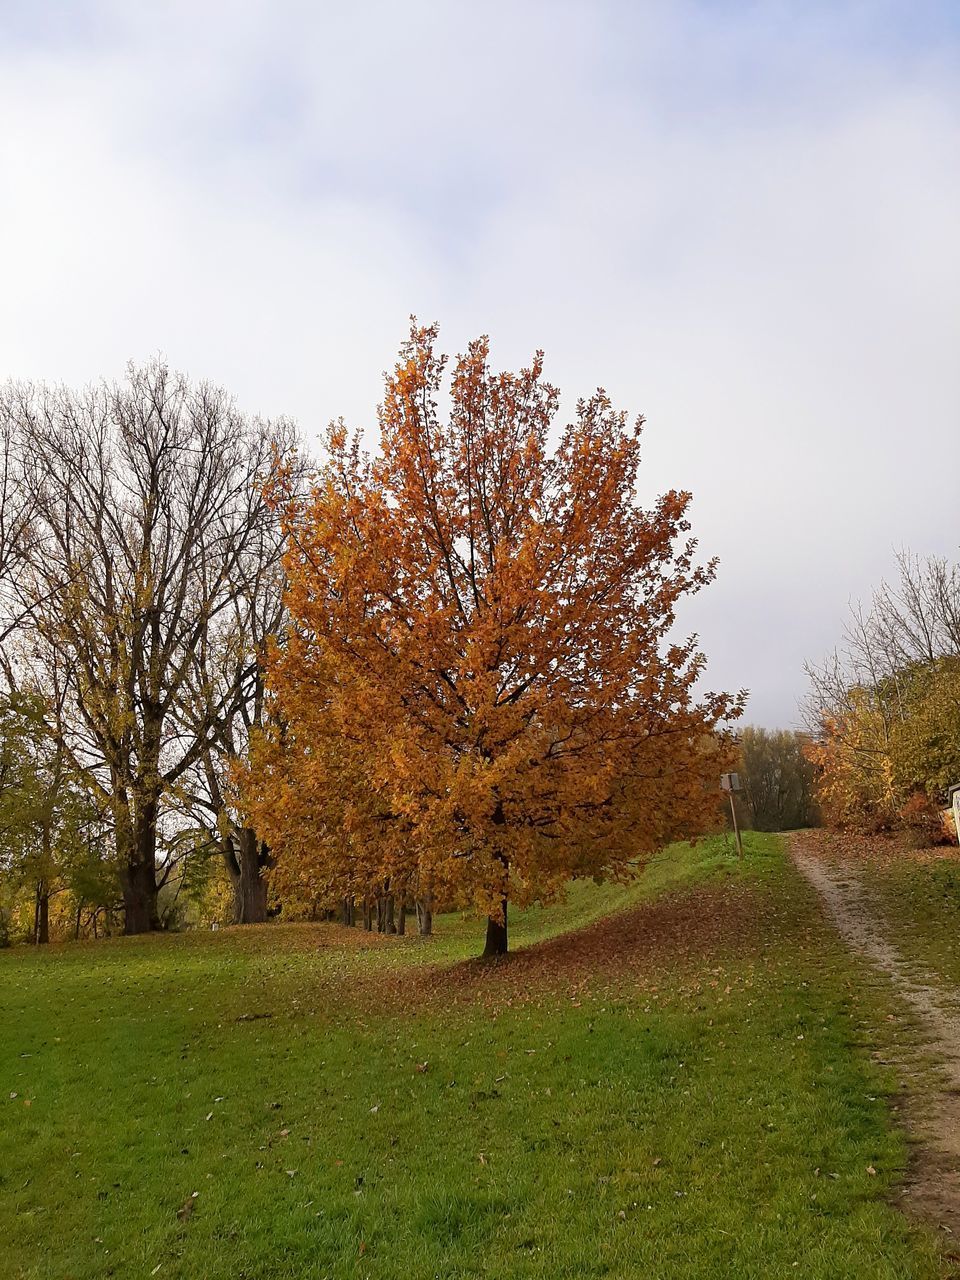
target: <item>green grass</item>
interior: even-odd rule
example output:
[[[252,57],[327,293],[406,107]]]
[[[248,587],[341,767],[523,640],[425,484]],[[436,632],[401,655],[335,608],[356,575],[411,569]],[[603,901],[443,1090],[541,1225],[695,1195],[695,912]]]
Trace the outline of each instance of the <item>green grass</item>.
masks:
[[[595,980],[518,960],[484,970],[457,962],[476,953],[482,932],[476,920],[442,916],[435,940],[392,939],[361,949],[324,925],[82,944],[0,957],[0,1275],[20,1280],[89,1280],[93,1277],[270,1280],[277,1278],[659,1277],[933,1277],[944,1274],[933,1236],[910,1226],[884,1199],[905,1165],[905,1144],[889,1118],[890,1078],[869,1061],[861,1021],[883,1025],[887,998],[838,944],[774,837],[750,836],[742,872],[721,839],[668,850],[630,887],[576,885],[565,904],[512,917],[513,946],[540,940],[649,899],[648,909],[613,917],[609,937],[624,950],[622,973],[606,964]],[[425,965],[454,966],[424,991]]]
[[[960,858],[955,851],[932,859],[918,857],[906,852],[900,857],[889,859],[880,864],[868,863],[864,869],[865,879],[884,915],[891,937],[904,956],[952,983],[960,983]]]

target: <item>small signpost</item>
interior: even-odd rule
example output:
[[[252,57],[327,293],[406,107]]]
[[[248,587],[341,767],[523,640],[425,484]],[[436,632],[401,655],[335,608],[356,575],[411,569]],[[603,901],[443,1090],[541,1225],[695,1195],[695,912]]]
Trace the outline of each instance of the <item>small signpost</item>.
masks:
[[[739,860],[743,861],[743,849],[741,836],[738,823],[734,797],[734,793],[740,790],[740,783],[739,774],[735,772],[721,774],[720,789],[729,793],[730,806],[734,832],[736,840]]]

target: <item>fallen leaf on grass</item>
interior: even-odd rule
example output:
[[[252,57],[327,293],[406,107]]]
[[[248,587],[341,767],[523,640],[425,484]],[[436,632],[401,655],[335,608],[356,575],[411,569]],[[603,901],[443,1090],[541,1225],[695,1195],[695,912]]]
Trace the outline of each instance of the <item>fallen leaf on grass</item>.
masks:
[[[177,1211],[176,1217],[181,1221],[188,1221],[195,1207],[195,1202],[199,1193],[195,1191],[186,1199]]]

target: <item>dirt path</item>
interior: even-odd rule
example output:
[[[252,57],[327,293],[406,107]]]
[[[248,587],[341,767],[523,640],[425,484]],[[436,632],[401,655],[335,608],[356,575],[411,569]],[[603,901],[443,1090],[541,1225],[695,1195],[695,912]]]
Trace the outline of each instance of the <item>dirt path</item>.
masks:
[[[915,1146],[901,1198],[904,1209],[955,1235],[960,1249],[960,990],[937,984],[903,959],[886,935],[882,920],[874,913],[855,864],[826,858],[814,832],[796,834],[790,838],[793,861],[822,898],[827,913],[846,942],[890,978],[899,996],[908,1006],[918,1030],[918,1038],[908,1049],[902,1046],[884,1056],[896,1067],[905,1091],[901,1112]]]

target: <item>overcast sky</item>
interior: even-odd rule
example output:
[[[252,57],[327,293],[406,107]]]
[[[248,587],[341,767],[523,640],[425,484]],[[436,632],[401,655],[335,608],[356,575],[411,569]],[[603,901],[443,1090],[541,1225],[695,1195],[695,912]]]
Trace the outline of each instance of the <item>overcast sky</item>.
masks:
[[[957,556],[960,528],[960,11],[957,3],[619,3],[510,0],[353,3],[217,0],[0,0],[0,374],[84,382],[161,351],[179,368],[226,384],[249,411],[295,416],[309,437],[335,416],[368,426],[410,313],[440,322],[447,351],[489,332],[496,363],[514,368],[540,346],[568,402],[602,384],[619,405],[648,418],[643,497],[673,486],[694,490],[693,520],[704,554],[721,556],[719,579],[683,615],[709,654],[711,686],[752,690],[747,720],[769,726],[797,724],[803,660],[822,657],[838,638],[848,600],[865,595],[891,568],[895,547]]]

